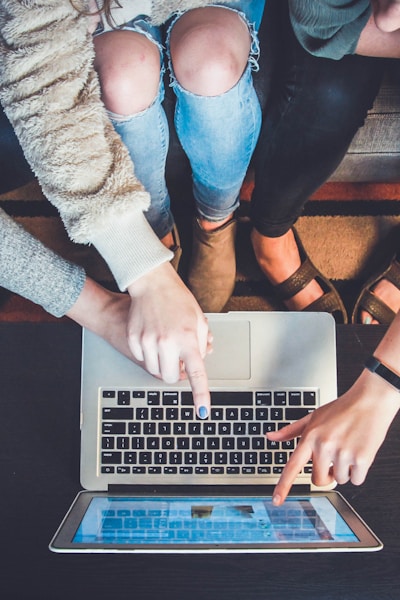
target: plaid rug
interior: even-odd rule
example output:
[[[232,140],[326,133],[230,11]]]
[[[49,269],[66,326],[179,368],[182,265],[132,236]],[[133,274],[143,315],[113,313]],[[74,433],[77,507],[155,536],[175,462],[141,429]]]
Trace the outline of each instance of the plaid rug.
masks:
[[[321,187],[308,203],[296,226],[305,248],[314,264],[329,278],[334,282],[350,312],[355,299],[364,281],[375,267],[376,256],[387,243],[388,237],[400,223],[400,184],[385,184],[335,183],[331,182]],[[83,266],[89,275],[110,289],[116,289],[115,283],[107,266],[94,248],[73,243],[69,240],[56,210],[44,197],[36,181],[0,196],[0,207],[13,217],[28,230],[61,255]],[[226,308],[230,310],[282,310],[283,306],[276,303],[271,286],[259,270],[253,254],[249,237],[251,228],[248,213],[252,184],[251,178],[242,188],[241,206],[238,212],[237,263],[237,277],[234,293]],[[15,321],[54,320],[40,308],[10,292],[0,288],[0,320]],[[187,207],[180,213],[179,205],[175,199],[175,214],[181,235],[184,257],[182,261],[181,274],[184,280],[190,255],[190,221],[187,217],[191,207]]]

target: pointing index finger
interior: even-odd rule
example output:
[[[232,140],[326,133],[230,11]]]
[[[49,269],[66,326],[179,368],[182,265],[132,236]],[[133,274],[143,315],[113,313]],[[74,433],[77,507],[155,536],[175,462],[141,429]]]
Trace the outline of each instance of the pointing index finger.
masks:
[[[188,379],[192,389],[194,405],[195,405],[198,416],[203,419],[208,417],[210,410],[210,395],[208,383],[208,379],[205,367],[204,362],[198,349],[196,348],[190,351],[182,357]]]
[[[310,448],[300,442],[294,451],[285,467],[277,484],[275,487],[273,494],[273,503],[278,506],[282,504],[285,500],[297,476],[312,457],[312,453]]]

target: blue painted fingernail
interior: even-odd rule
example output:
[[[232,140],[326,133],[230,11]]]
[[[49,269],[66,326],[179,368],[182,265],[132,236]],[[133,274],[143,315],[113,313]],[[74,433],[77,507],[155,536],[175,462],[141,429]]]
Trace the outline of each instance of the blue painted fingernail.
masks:
[[[206,419],[208,416],[208,410],[206,406],[201,406],[198,411],[199,417],[202,419]]]
[[[372,323],[372,318],[371,316],[367,316],[366,318],[365,316],[363,323],[368,325]]]

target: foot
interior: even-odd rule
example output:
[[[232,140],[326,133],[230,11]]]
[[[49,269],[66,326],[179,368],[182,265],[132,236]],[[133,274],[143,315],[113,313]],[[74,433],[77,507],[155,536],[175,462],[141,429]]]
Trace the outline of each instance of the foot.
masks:
[[[386,279],[382,279],[375,285],[372,291],[375,294],[396,313],[400,310],[400,290],[396,286]],[[379,324],[379,321],[375,320],[367,311],[363,310],[360,313],[361,319],[361,323],[366,324]]]
[[[193,234],[192,253],[188,276],[188,285],[200,306],[203,312],[219,312],[223,310],[233,291],[235,283],[236,273],[235,244],[236,222],[232,215],[222,221],[212,222],[195,219],[193,225]]]
[[[269,281],[274,285],[280,284],[296,272],[301,265],[301,259],[292,229],[282,236],[276,238],[266,237],[261,234],[254,228],[250,236],[257,261],[262,271]],[[313,280],[302,290],[285,302],[285,306],[290,310],[295,311],[301,311],[319,298],[323,296],[324,292],[316,280]]]

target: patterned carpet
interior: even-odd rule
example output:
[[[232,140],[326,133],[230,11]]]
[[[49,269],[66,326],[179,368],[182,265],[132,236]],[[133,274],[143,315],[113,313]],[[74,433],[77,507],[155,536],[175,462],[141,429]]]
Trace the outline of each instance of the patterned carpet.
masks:
[[[310,258],[325,275],[334,281],[349,311],[363,282],[374,269],[377,258],[400,222],[400,184],[385,184],[335,183],[331,182],[321,187],[307,205],[304,213],[297,223],[297,229]],[[108,287],[115,289],[114,281],[106,265],[94,248],[73,244],[68,238],[56,211],[43,196],[35,181],[0,197],[0,207],[46,244],[64,256],[84,266],[88,274]],[[250,225],[247,214],[252,185],[251,180],[243,186],[237,241],[237,279],[234,293],[227,306],[227,310],[267,310],[283,308],[274,299],[271,287],[262,275],[255,261],[249,241]],[[0,320],[18,321],[25,320],[53,320],[42,309],[0,288]],[[186,214],[175,213],[181,232],[184,257],[181,274],[185,278],[190,245],[190,228]]]

